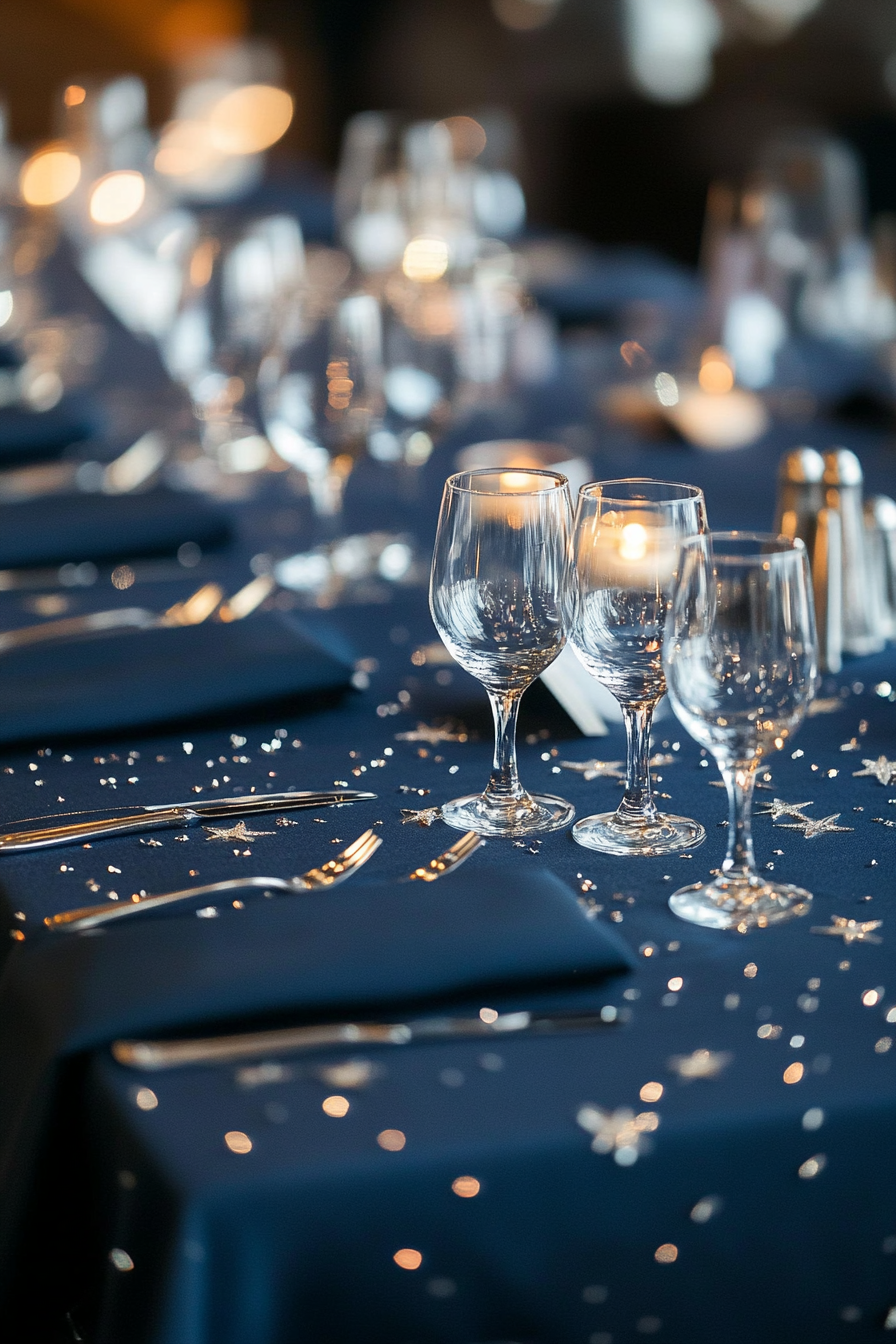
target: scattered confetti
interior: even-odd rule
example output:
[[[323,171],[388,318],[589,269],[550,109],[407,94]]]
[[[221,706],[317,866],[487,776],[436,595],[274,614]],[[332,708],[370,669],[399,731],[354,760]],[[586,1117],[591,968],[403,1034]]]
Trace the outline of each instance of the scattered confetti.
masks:
[[[872,931],[882,926],[883,920],[877,920],[862,922],[838,916],[831,916],[831,926],[815,926],[811,928],[810,933],[842,938],[846,946],[856,942],[862,942],[880,944],[883,940]]]
[[[430,827],[441,818],[441,807],[431,807],[418,810],[410,809],[401,809],[402,825],[414,823],[422,827]]]
[[[233,826],[228,828],[204,826],[207,841],[231,841],[235,840],[245,842],[251,839],[274,834],[272,831],[252,831],[248,829],[244,821],[239,821]]]
[[[886,786],[896,781],[896,760],[888,760],[884,754],[875,759],[862,758],[863,770],[853,771],[853,777],[869,776],[875,778],[879,784]]]

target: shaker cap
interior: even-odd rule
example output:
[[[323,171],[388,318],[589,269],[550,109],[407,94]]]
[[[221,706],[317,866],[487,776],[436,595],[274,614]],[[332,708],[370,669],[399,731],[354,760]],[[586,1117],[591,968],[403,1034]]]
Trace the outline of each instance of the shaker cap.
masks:
[[[824,484],[831,486],[857,486],[863,483],[863,471],[858,457],[850,450],[843,448],[832,448],[824,454]]]
[[[779,465],[779,480],[783,482],[810,484],[820,483],[825,478],[825,460],[817,450],[808,446],[799,446],[783,456]]]

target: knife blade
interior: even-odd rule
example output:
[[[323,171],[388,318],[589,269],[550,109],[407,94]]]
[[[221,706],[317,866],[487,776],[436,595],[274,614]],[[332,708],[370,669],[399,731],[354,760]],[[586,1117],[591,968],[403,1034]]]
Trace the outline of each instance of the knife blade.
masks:
[[[626,1011],[607,1008],[595,1011],[539,1014],[526,1011],[498,1014],[491,1023],[479,1018],[443,1016],[413,1020],[407,1023],[345,1022],[260,1031],[225,1036],[174,1040],[115,1040],[110,1049],[118,1064],[145,1070],[160,1070],[196,1065],[217,1065],[241,1060],[339,1046],[402,1046],[415,1041],[497,1037],[522,1033],[545,1034],[567,1031],[587,1031],[622,1025],[627,1021]]]
[[[13,831],[0,836],[0,854],[19,853],[160,828],[191,826],[206,818],[221,818],[233,815],[252,816],[267,812],[334,806],[375,799],[377,795],[368,791],[341,790],[337,791],[313,791],[241,796],[233,798],[168,805],[148,805],[127,816],[45,827],[26,831]]]

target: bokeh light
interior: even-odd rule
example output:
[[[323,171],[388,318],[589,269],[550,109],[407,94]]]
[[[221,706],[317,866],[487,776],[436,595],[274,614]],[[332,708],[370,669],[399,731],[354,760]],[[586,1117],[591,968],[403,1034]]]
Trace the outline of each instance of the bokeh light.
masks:
[[[251,84],[234,89],[223,96],[210,110],[208,120],[211,144],[221,153],[232,155],[246,155],[261,152],[276,143],[288,129],[293,115],[293,99],[285,90],[266,84]]]
[[[449,250],[446,242],[440,238],[416,237],[408,243],[403,253],[402,269],[405,276],[410,280],[422,282],[432,282],[441,278],[448,269],[449,259]]]
[[[63,146],[47,146],[28,159],[23,166],[20,175],[20,193],[26,204],[34,206],[47,206],[56,204],[67,198],[75,189],[81,177],[81,165],[78,156]]]
[[[137,214],[143,204],[146,194],[146,184],[142,174],[136,171],[126,170],[107,174],[98,181],[91,192],[89,207],[90,218],[96,223],[104,225],[117,225],[125,222]]]

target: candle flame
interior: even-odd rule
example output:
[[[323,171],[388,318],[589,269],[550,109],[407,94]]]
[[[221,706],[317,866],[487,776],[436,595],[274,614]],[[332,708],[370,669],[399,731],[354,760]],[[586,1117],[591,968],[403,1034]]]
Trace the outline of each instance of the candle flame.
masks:
[[[635,523],[625,524],[621,530],[621,535],[619,549],[620,558],[627,561],[639,561],[644,559],[647,553],[648,545],[648,532],[641,524]]]

